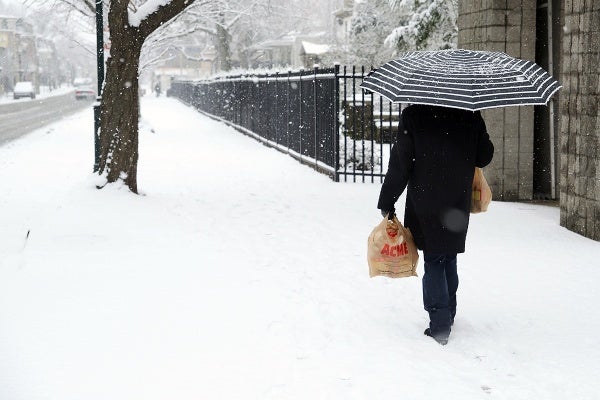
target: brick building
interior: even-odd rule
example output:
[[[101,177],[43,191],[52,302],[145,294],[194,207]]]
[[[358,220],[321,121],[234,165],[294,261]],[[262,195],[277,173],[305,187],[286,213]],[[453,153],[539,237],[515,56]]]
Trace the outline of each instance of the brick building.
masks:
[[[560,223],[569,229],[596,240],[600,240],[600,102],[600,2],[587,0],[460,0],[459,5],[459,25],[458,46],[464,48],[505,52],[510,55],[537,62],[557,78],[563,86],[548,107],[514,107],[486,110],[483,114],[496,148],[494,160],[485,171],[496,198],[504,200],[559,199],[561,209]]]

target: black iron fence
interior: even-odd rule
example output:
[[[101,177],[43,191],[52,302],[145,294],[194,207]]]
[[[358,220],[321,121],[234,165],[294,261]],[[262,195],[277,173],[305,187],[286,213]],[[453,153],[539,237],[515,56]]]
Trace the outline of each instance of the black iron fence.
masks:
[[[340,99],[338,110],[338,117],[341,122],[339,136],[340,145],[338,174],[339,179],[365,182],[369,181],[374,182],[376,178],[381,181],[385,175],[389,158],[390,150],[398,128],[398,123],[401,111],[400,105],[391,103],[381,96],[368,93],[360,88],[360,84],[367,73],[363,66],[358,72],[356,67],[349,68],[345,67],[338,75]]]
[[[200,81],[173,81],[170,94],[210,116],[220,120],[324,173],[330,175],[334,180],[373,181],[384,176],[392,140],[397,130],[400,110],[399,106],[374,95],[365,93],[359,86],[365,75],[364,67],[358,73],[354,67],[349,71],[345,66],[342,71],[338,66],[334,68],[271,74],[229,76]]]

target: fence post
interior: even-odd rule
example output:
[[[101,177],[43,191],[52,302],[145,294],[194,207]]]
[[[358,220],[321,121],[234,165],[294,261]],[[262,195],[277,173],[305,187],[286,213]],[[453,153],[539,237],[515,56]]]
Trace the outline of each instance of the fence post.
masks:
[[[370,106],[371,112],[370,121],[371,121],[370,125],[371,135],[370,141],[371,143],[370,148],[371,146],[370,153],[370,161],[369,165],[371,173],[371,183],[374,183],[374,179],[375,157],[374,158],[375,150],[375,110],[374,95],[372,91],[370,94],[371,108]],[[382,122],[381,114],[379,117],[380,123]],[[373,71],[373,66],[371,66],[370,71]]]
[[[361,174],[363,184],[365,181],[365,169],[366,165],[365,154],[365,107],[366,109],[364,90],[360,89],[361,93],[361,135],[362,169]],[[361,83],[364,79],[365,71],[364,64],[361,67]]]
[[[339,183],[339,159],[340,155],[339,144],[339,106],[340,108],[339,99],[339,90],[340,92],[339,79],[340,65],[336,63],[334,67],[334,94],[333,109],[332,109],[334,121],[333,126],[334,154],[333,166],[334,168],[334,181]]]
[[[274,124],[275,130],[275,143],[280,144],[279,141],[279,125],[278,123],[280,114],[279,105],[279,91],[278,93],[279,85],[279,72],[275,72],[275,117],[276,115]]]
[[[255,89],[255,85],[253,81],[249,86],[250,88],[250,101],[251,105],[250,124],[250,130],[255,133],[255,116],[256,102]]]
[[[352,159],[353,163],[352,173],[353,177],[353,182],[356,182],[356,142],[357,142],[356,138],[357,134],[356,119],[356,113],[357,115],[356,108],[356,66],[353,65],[352,70],[352,106],[353,104],[352,113],[352,117],[353,123],[352,121],[353,137],[353,155]]]
[[[300,108],[299,115],[299,137],[300,147],[299,147],[301,159],[302,161],[303,151],[302,140],[303,134],[302,136],[303,130],[303,120],[302,116],[303,112],[303,106],[302,83],[302,78],[304,74],[304,70],[302,68],[300,71],[299,77],[299,81],[298,85],[299,89],[299,97],[300,99],[299,104]]]
[[[344,109],[344,181],[347,182],[347,128],[348,130],[347,121],[348,118],[346,108],[347,110],[347,66],[344,66],[344,97],[343,101]]]
[[[235,118],[235,122],[237,125],[241,125],[241,110],[240,105],[239,96],[235,95],[240,92],[239,91],[238,86],[239,86],[238,82],[234,81],[233,83],[232,81],[232,89],[231,100],[233,103],[234,107],[234,111],[233,111]]]
[[[291,74],[291,70],[288,70],[287,78],[286,99],[286,105],[287,109],[286,116],[286,145],[289,155],[290,145],[290,115],[291,111],[290,106],[290,93],[291,79],[290,81]]]
[[[314,67],[313,86],[313,107],[314,129],[313,127],[314,133],[314,149],[315,169],[317,168],[318,162],[318,133],[317,124],[318,120],[317,115],[318,110],[317,107],[317,77],[318,67],[316,66]]]

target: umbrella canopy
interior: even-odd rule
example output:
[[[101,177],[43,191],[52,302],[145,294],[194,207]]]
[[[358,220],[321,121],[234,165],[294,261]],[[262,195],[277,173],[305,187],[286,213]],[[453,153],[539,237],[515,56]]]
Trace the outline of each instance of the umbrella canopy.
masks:
[[[502,52],[492,52],[454,49],[435,51],[415,51],[406,53],[398,59],[388,62],[368,74],[362,82],[361,87],[381,95],[393,102],[403,102],[417,104],[437,105],[474,111],[488,108],[525,105],[545,105],[553,94],[561,87],[557,81],[539,66],[533,62],[514,58]]]

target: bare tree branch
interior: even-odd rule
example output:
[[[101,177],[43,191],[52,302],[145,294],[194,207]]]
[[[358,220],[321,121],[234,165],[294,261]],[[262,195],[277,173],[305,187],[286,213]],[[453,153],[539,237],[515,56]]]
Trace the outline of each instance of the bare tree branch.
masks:
[[[157,55],[153,57],[140,62],[140,72],[144,71],[151,66],[156,65],[159,63],[173,59],[175,57],[164,57],[164,56],[170,49],[170,47],[167,47]]]
[[[95,14],[96,2],[95,0],[24,0],[24,4],[28,6],[34,6],[38,7],[42,6],[47,5],[52,8],[59,7],[61,6],[66,7],[67,11],[75,11],[85,16],[90,17]],[[108,4],[108,0],[104,0],[106,4]]]

